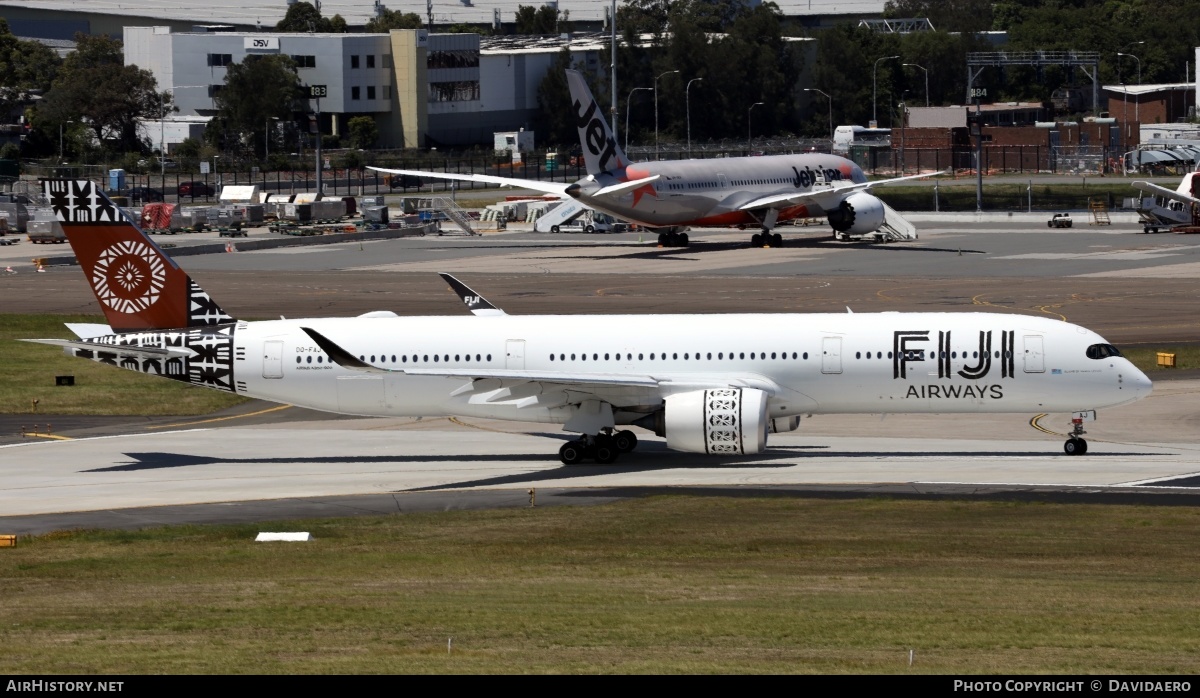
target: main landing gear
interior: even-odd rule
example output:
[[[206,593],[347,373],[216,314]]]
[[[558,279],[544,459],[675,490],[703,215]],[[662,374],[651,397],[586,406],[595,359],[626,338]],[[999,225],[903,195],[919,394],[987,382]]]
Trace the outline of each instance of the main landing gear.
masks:
[[[766,213],[762,221],[762,232],[754,234],[751,238],[751,247],[769,247],[778,248],[783,246],[783,239],[781,235],[777,233],[772,233],[778,219],[779,212],[778,209],[769,209]]]
[[[565,443],[559,450],[559,457],[565,465],[575,465],[586,459],[590,459],[599,464],[612,464],[621,453],[629,452],[635,449],[638,441],[636,436],[632,431],[624,430],[613,433],[613,429],[606,429],[603,433],[592,436],[585,435],[576,440]]]
[[[765,230],[761,233],[756,233],[751,238],[751,247],[765,247],[778,248],[783,246],[783,240],[782,235]]]
[[[1083,428],[1083,419],[1078,417],[1072,418],[1072,430],[1067,440],[1064,445],[1064,452],[1068,455],[1083,455],[1087,453],[1088,448],[1087,441],[1081,437],[1086,433]]]
[[[665,232],[658,235],[658,245],[662,247],[689,247],[689,242],[688,234],[684,232]]]

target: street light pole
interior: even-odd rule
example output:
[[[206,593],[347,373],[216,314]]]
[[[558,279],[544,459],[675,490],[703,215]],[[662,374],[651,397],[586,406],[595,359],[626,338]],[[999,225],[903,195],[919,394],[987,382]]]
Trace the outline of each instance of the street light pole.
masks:
[[[929,97],[928,70],[917,64],[904,63],[903,66],[917,67],[924,72],[925,84],[925,99],[927,108],[930,106]]]
[[[879,63],[885,60],[898,59],[898,55],[888,56],[877,59],[874,63],[873,70],[873,91],[872,93],[873,105],[872,128],[877,127],[877,68]]]
[[[829,124],[831,143],[832,148],[834,136],[832,116],[832,99],[830,95],[819,89],[813,88],[804,88],[804,91],[816,92],[822,95],[827,99],[829,112]]]
[[[658,125],[658,102],[657,83],[660,78],[668,74],[679,73],[681,70],[669,70],[671,71],[666,71],[656,77],[654,83],[655,126],[655,145],[656,149],[655,154],[655,159],[657,160],[659,156]]]
[[[751,105],[748,110],[748,133],[747,154],[750,153],[752,146],[752,141],[751,118],[753,108],[764,104],[763,102],[758,102]]]
[[[636,91],[643,90],[650,90],[653,88],[635,87],[629,93],[627,100],[627,112],[625,128],[625,151],[628,152],[629,124],[629,118],[632,96]]]
[[[1118,52],[1117,57],[1129,57],[1137,61],[1137,77],[1138,85],[1141,86],[1140,69],[1140,58],[1134,55],[1125,53]],[[1138,121],[1140,130],[1140,93],[1135,100],[1135,120]],[[1127,89],[1126,91],[1126,114],[1127,112]]]
[[[689,158],[691,155],[690,128],[690,103],[689,92],[691,84],[697,81],[702,81],[704,78],[693,78],[687,84],[685,90],[685,108],[687,116],[687,145]]]

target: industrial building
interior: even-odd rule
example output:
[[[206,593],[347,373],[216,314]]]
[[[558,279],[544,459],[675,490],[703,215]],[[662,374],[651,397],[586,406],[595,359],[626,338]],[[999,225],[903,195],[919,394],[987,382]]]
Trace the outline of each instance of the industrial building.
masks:
[[[305,34],[210,31],[175,32],[169,27],[128,26],[124,29],[125,61],[151,71],[162,88],[171,92],[181,117],[210,116],[216,114],[215,94],[223,87],[228,66],[243,62],[248,56],[278,54],[290,56],[296,62],[302,84],[327,86],[327,96],[312,106],[319,109],[322,133],[343,134],[350,118],[365,115],[375,118],[379,127],[381,148],[422,147],[433,144],[458,145],[491,142],[493,132],[529,128],[537,109],[537,88],[564,46],[570,49],[577,64],[591,71],[600,71],[599,56],[609,37],[600,33],[573,37],[482,37],[476,34],[430,34],[424,30],[395,30],[388,34]],[[153,125],[146,132],[155,141]]]

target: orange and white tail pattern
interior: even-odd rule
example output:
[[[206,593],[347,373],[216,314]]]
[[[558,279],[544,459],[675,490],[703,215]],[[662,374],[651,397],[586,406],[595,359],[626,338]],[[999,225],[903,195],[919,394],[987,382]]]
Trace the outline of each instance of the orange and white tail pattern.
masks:
[[[110,326],[117,332],[192,328],[233,323],[234,319],[226,313],[99,189],[95,182],[84,180],[44,180],[45,194],[98,300]]]

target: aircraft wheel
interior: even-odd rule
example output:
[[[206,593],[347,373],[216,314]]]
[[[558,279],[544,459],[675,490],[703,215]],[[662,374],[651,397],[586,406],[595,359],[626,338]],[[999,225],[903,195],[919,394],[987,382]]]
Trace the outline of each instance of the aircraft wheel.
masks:
[[[679,246],[684,247],[689,247],[689,238],[687,233],[680,233],[678,236]]]
[[[614,462],[619,455],[618,449],[610,443],[602,445],[598,444],[595,448],[594,460],[599,464],[610,464]]]
[[[772,235],[771,246],[777,248],[783,246],[783,239],[781,234],[776,233]]]
[[[559,456],[562,462],[566,465],[576,465],[583,459],[583,450],[578,442],[573,441],[564,444],[560,447]]]
[[[635,433],[629,430],[622,430],[613,435],[612,440],[613,444],[619,452],[624,453],[632,451],[636,448],[638,441]]]
[[[757,233],[751,236],[751,247],[762,247],[763,243],[762,235]]]
[[[1086,440],[1079,438],[1069,438],[1064,444],[1064,452],[1068,455],[1083,455],[1087,453],[1087,444]]]
[[[660,233],[658,236],[658,245],[664,247],[668,246],[669,242],[669,238],[668,234],[664,233]]]

